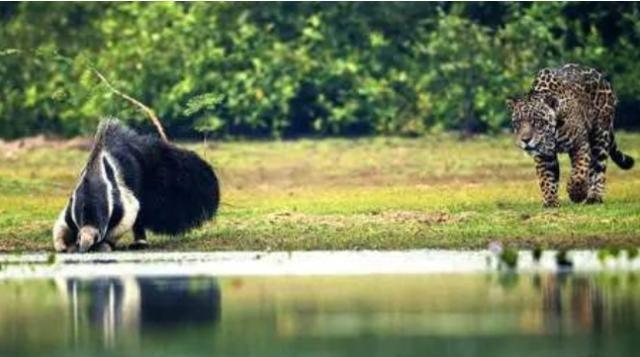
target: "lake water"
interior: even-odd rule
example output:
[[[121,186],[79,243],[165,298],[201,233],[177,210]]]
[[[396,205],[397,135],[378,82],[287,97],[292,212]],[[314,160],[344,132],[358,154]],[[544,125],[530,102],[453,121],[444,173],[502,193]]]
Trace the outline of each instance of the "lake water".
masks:
[[[640,352],[640,276],[635,271],[620,272],[569,273],[547,272],[517,274],[496,272],[444,274],[287,277],[283,276],[241,277],[179,276],[65,277],[0,280],[0,356],[13,356],[347,356],[637,356]]]

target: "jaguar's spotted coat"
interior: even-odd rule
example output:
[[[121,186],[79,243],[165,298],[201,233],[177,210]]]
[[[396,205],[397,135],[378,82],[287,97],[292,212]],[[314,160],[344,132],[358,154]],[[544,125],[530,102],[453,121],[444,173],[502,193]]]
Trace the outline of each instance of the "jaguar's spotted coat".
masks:
[[[559,164],[557,158],[557,153],[568,153],[571,159],[572,171],[567,190],[572,201],[576,202],[599,203],[603,201],[607,160],[609,155],[617,165],[624,169],[630,169],[635,161],[617,148],[613,133],[613,122],[617,100],[609,82],[597,70],[572,64],[568,64],[561,67],[539,71],[534,81],[532,90],[523,98],[507,100],[507,106],[511,109],[513,126],[519,146],[533,156],[545,206],[555,206],[559,205],[558,196]]]

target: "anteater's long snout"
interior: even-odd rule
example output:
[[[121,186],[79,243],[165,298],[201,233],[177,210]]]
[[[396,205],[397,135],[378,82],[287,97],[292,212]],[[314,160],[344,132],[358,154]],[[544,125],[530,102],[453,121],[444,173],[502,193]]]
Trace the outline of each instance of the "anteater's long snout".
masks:
[[[83,253],[88,251],[98,240],[99,234],[98,230],[94,227],[86,226],[81,228],[78,234],[79,252]]]

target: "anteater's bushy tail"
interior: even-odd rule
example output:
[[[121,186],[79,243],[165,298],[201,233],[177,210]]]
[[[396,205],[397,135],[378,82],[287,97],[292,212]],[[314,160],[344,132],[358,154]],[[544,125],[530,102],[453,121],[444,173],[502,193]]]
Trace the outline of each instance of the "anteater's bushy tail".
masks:
[[[220,196],[218,180],[211,166],[202,159],[195,153],[158,140],[154,144],[155,148],[151,152],[152,157],[145,173],[142,203],[142,209],[145,226],[154,232],[175,235],[199,226],[215,214],[219,204]]]
[[[617,146],[616,142],[615,137],[612,136],[611,144],[609,150],[610,155],[613,161],[621,168],[625,170],[631,169],[634,165],[634,159],[630,156],[622,152]]]

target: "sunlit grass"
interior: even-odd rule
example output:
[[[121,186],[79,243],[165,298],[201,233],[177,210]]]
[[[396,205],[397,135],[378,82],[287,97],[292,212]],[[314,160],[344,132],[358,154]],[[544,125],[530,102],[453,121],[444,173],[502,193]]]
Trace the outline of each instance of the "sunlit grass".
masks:
[[[221,179],[223,193],[221,209],[216,220],[182,237],[151,237],[152,248],[171,250],[285,249],[399,249],[424,247],[465,248],[485,247],[491,240],[499,240],[517,247],[593,247],[605,245],[640,244],[640,170],[622,171],[611,164],[608,176],[608,189],[605,205],[591,206],[570,204],[563,187],[561,194],[562,206],[557,209],[542,209],[532,161],[513,146],[509,137],[481,137],[463,141],[451,134],[413,139],[388,138],[305,140],[277,142],[229,142],[189,145],[214,165]],[[58,212],[64,205],[87,155],[83,151],[43,148],[0,159],[0,251],[51,250],[50,228]],[[640,159],[640,134],[617,134],[621,149]],[[562,158],[563,186],[568,175],[568,159]]]

